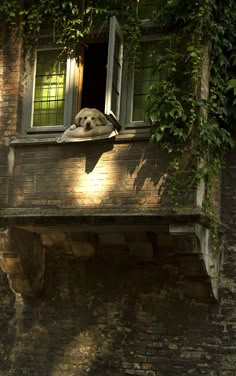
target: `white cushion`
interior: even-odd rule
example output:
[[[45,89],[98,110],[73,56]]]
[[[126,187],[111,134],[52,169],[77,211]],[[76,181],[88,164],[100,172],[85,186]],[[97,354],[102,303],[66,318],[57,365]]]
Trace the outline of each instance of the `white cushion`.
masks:
[[[58,143],[69,142],[90,141],[98,139],[101,139],[113,137],[119,133],[114,129],[114,125],[110,123],[106,125],[99,125],[92,129],[88,130],[86,130],[82,127],[78,127],[74,129],[69,128],[65,130],[61,137],[60,136],[57,140]]]

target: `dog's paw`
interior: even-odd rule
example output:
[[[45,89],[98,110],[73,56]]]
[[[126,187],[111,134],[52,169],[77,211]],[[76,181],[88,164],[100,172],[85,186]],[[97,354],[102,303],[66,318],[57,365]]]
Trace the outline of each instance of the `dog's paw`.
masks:
[[[76,124],[72,124],[69,128],[71,130],[73,130],[77,128],[77,125]]]

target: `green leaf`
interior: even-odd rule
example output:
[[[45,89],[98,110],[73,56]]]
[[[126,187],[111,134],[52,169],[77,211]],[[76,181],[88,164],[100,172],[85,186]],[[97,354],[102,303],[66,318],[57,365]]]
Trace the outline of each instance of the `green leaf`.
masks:
[[[235,91],[236,89],[236,79],[232,79],[228,81],[227,84],[226,91],[228,91],[232,89]]]
[[[155,135],[155,139],[157,143],[160,142],[163,137],[163,134],[165,133],[156,133]]]

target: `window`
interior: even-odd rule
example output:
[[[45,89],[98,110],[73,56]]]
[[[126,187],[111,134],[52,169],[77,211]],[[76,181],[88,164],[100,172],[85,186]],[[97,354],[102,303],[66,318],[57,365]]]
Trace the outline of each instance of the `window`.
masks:
[[[132,112],[132,116],[131,121],[137,121],[144,120],[145,116],[146,98],[150,87],[157,79],[157,78],[153,71],[154,60],[157,59],[158,50],[156,41],[148,41],[142,43],[141,48],[141,54],[139,63],[136,67],[134,73],[133,101]]]
[[[78,66],[75,57],[66,57],[65,53],[62,49],[54,48],[45,48],[38,49],[35,53],[34,63],[30,65],[25,83],[23,122],[26,126],[26,132],[50,132],[63,130],[72,124],[76,112],[83,107],[94,107],[106,113],[113,121],[118,122],[120,113],[121,85],[123,50],[123,44],[122,33],[116,18],[112,16],[110,24],[109,42],[99,41],[96,43],[88,43],[84,46],[80,46],[79,61]]]
[[[120,116],[121,90],[122,75],[123,61],[123,42],[122,33],[118,23],[114,16],[110,24],[110,34],[108,50],[108,61],[107,65],[108,71],[107,71],[106,94],[105,113],[119,120]]]
[[[139,15],[142,20],[150,20],[155,14],[157,7],[157,1],[153,0],[139,0]]]
[[[76,63],[75,58],[68,58],[62,49],[54,48],[43,48],[35,51],[35,57],[33,63],[28,63],[28,67],[25,82],[24,102],[23,113],[23,123],[26,127],[27,132],[56,131],[64,129],[71,124],[76,88]]]
[[[47,50],[45,51],[37,51],[37,60],[35,78],[33,109],[33,127],[52,125],[62,125],[64,121],[65,98],[66,92],[66,76],[67,64],[66,59],[60,59],[58,56],[58,50]]]
[[[146,99],[150,86],[158,80],[157,74],[154,73],[153,68],[154,63],[160,53],[163,44],[157,34],[150,35],[146,33],[141,43],[141,55],[137,67],[128,67],[123,64],[123,41],[121,29],[115,17],[110,19],[109,39],[105,40],[88,41],[79,46],[79,53],[75,56],[68,57],[63,49],[57,48],[48,48],[43,46],[36,51],[34,62],[30,66],[26,77],[25,86],[23,121],[27,133],[63,131],[73,123],[74,115],[83,107],[94,107],[105,113],[112,121],[125,127],[146,126],[145,117]],[[144,1],[140,0],[140,12],[146,16],[153,12],[155,3],[151,1]]]
[[[129,74],[129,78],[127,92],[126,127],[134,127],[145,126],[145,122],[146,102],[148,93],[151,86],[152,85],[158,82],[159,77],[157,73],[153,68],[157,60],[164,48],[168,47],[170,39],[168,37],[163,38],[159,35],[152,35],[144,37],[141,43],[141,51],[139,59],[137,64]]]
[[[146,117],[147,97],[149,90],[152,85],[157,83],[160,78],[154,68],[158,59],[162,54],[164,49],[168,48],[171,42],[171,39],[169,35],[161,35],[159,31],[155,32],[155,15],[157,7],[157,2],[153,0],[138,0],[138,7],[139,15],[143,22],[144,34],[141,41],[141,49],[138,61],[132,69],[126,67],[127,70],[126,75],[128,79],[127,84],[124,79],[123,84],[126,88],[127,96],[124,97],[123,102],[123,110],[125,107],[125,115],[123,118],[126,128],[132,128],[143,127],[148,125],[145,118]]]

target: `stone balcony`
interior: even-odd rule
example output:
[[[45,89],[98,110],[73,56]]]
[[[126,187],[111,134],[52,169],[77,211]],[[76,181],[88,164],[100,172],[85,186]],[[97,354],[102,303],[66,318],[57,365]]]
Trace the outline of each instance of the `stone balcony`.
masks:
[[[81,143],[59,144],[52,140],[38,139],[18,139],[11,143],[8,156],[8,168],[9,172],[7,190],[0,212],[1,232],[1,267],[8,275],[10,285],[14,292],[24,295],[39,294],[43,287],[44,263],[45,253],[59,248],[69,255],[80,259],[84,263],[90,260],[103,259],[118,260],[126,265],[137,263],[156,265],[158,272],[167,270],[174,276],[176,283],[187,296],[203,299],[218,298],[218,283],[220,252],[211,248],[211,232],[209,220],[202,210],[205,188],[203,184],[191,192],[186,191],[186,179],[189,171],[181,171],[181,179],[174,203],[168,192],[170,188],[168,168],[169,157],[149,143],[146,136],[131,131],[121,133],[116,139]]]

